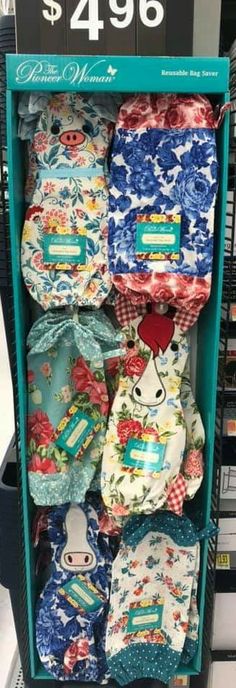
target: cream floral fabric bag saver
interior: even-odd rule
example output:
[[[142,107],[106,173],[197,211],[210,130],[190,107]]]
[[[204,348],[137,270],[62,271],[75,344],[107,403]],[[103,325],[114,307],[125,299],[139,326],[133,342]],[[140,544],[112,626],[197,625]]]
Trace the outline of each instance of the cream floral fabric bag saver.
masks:
[[[22,270],[24,281],[31,295],[44,309],[73,304],[99,307],[109,292],[111,285],[107,265],[107,209],[108,193],[105,175],[105,163],[112,125],[107,120],[100,117],[94,107],[77,93],[55,94],[41,115],[34,136],[32,150],[35,154],[35,163],[38,168],[37,181],[31,204],[27,210],[22,237]]]
[[[204,432],[201,420],[188,385],[188,377],[185,377],[183,396],[186,419],[180,394],[183,376],[186,372],[189,349],[187,337],[168,315],[151,313],[137,318],[124,329],[127,351],[123,364],[123,372],[120,376],[119,387],[114,400],[110,416],[103,455],[102,474],[102,495],[109,512],[116,517],[123,517],[136,513],[151,513],[164,505],[179,514],[183,511],[175,508],[175,502],[181,492],[182,499],[188,496],[192,497],[198,488],[202,478],[201,450],[204,443]],[[184,475],[179,476],[181,470]]]

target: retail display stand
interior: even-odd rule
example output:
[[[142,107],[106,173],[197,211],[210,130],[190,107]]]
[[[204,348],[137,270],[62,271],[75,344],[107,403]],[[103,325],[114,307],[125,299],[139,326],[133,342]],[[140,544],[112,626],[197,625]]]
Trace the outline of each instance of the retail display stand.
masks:
[[[20,242],[25,211],[24,198],[24,146],[17,134],[18,127],[17,104],[19,91],[36,91],[121,92],[156,92],[203,93],[209,96],[214,104],[224,104],[228,99],[228,60],[224,58],[178,58],[98,56],[94,57],[18,55],[8,55],[7,60],[7,118],[11,251],[14,297],[15,335],[17,351],[17,375],[15,381],[18,393],[19,404],[16,413],[19,430],[18,451],[18,460],[20,464],[20,499],[22,515],[22,524],[25,588],[23,597],[22,622],[25,639],[23,654],[23,670],[27,687],[56,686],[62,685],[50,677],[40,664],[35,647],[34,611],[37,594],[33,548],[31,544],[31,519],[33,507],[28,491],[26,445],[26,415],[27,407],[26,366],[26,337],[30,323],[29,298],[23,285],[20,262]],[[215,220],[215,236],[213,282],[210,300],[203,310],[198,322],[196,356],[196,397],[206,431],[205,458],[205,474],[202,489],[194,501],[195,508],[191,510],[199,527],[203,528],[208,524],[211,516],[212,481],[214,457],[214,444],[218,357],[224,248],[224,237],[228,158],[228,115],[227,113],[217,135],[220,171],[218,197]],[[206,539],[201,546],[201,571],[199,589],[199,606],[200,620],[198,652],[190,665],[182,669],[183,674],[197,675],[201,671],[204,634],[204,610],[207,597],[206,582],[209,569],[214,566],[214,557],[208,558],[208,543]],[[84,685],[69,681],[67,685]]]

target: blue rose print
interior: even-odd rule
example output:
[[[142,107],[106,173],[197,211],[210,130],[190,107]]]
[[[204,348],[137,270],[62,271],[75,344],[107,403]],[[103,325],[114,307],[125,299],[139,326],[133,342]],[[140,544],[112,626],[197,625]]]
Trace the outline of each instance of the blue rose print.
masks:
[[[151,128],[141,132],[118,129],[114,139],[111,167],[109,221],[109,263],[111,272],[115,273],[156,272],[171,272],[186,275],[203,277],[211,270],[213,251],[213,228],[209,213],[214,206],[217,188],[218,170],[216,151],[215,132],[209,129],[181,130],[164,130]],[[137,214],[148,215],[153,213],[162,214],[177,213],[181,214],[181,232],[179,258],[175,260],[152,261],[136,255]],[[147,203],[146,199],[152,200]]]
[[[211,185],[202,172],[198,172],[192,167],[189,169],[179,172],[176,185],[172,188],[171,195],[172,199],[184,209],[186,216],[190,219],[196,219],[199,214],[199,211],[207,212],[212,204],[214,196],[214,190]]]

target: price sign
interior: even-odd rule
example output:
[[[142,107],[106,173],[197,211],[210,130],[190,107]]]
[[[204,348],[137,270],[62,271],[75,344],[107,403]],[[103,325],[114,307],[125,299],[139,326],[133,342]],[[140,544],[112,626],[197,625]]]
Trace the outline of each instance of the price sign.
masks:
[[[230,554],[228,553],[218,553],[216,559],[216,569],[222,569],[229,570],[230,568]]]
[[[17,51],[21,53],[69,54],[82,55],[96,54],[125,55],[166,55],[191,54],[192,48],[193,26],[193,12],[194,0],[159,0],[16,0]]]

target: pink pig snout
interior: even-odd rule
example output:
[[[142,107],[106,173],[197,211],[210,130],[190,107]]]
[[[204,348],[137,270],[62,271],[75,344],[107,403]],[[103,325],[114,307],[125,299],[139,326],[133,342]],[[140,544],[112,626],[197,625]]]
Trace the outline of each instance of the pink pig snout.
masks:
[[[58,137],[60,141],[63,145],[68,146],[75,146],[80,145],[84,142],[86,137],[85,136],[81,131],[72,130],[68,130],[64,132]]]
[[[69,552],[64,555],[64,560],[67,566],[69,566],[73,569],[75,567],[81,566],[82,567],[90,566],[93,560],[93,555],[87,552]]]

